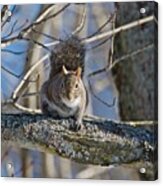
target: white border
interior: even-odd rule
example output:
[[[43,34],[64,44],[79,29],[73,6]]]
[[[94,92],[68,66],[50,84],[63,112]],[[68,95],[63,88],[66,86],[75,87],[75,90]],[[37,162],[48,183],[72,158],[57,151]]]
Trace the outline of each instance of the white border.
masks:
[[[21,178],[0,178],[0,184],[4,186],[12,186],[10,185],[14,184],[17,186],[29,186],[29,184],[31,184],[37,186],[43,186],[47,185],[54,186],[54,185],[61,186],[65,185],[68,186],[74,186],[72,185],[79,186],[87,185],[91,186],[95,185],[102,186],[110,185],[108,186],[116,185],[114,186],[121,185],[144,185],[151,185],[155,184],[159,185],[163,185],[163,180],[162,176],[163,170],[163,149],[160,147],[162,146],[161,141],[163,144],[163,103],[162,97],[163,93],[163,42],[163,1],[161,0],[157,0],[158,3],[159,1],[159,21],[160,19],[159,23],[159,48],[162,50],[159,50],[159,180],[155,182],[150,182],[124,181],[120,181],[92,180],[75,180],[55,179],[33,179],[25,178],[27,179]],[[47,1],[43,0],[30,0],[26,1],[22,0],[0,0],[0,4],[20,4],[24,3],[28,4],[33,3],[31,4],[44,3],[69,2],[99,2],[99,0],[90,1],[82,0],[77,0],[65,1],[61,0],[56,1],[52,0]],[[106,2],[106,0],[101,1],[104,2]],[[120,2],[123,0],[117,0]]]

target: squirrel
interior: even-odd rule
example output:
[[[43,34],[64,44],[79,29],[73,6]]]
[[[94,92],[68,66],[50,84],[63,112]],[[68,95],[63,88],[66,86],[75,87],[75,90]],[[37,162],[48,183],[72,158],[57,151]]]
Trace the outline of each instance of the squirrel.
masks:
[[[73,117],[76,121],[69,127],[74,130],[78,130],[83,127],[82,120],[86,107],[88,100],[87,92],[83,81],[84,67],[85,48],[81,43],[78,37],[73,36],[64,41],[61,41],[55,48],[52,52],[50,58],[50,64],[51,68],[48,81],[42,84],[40,97],[41,109],[44,114],[47,114],[57,118],[66,118]]]

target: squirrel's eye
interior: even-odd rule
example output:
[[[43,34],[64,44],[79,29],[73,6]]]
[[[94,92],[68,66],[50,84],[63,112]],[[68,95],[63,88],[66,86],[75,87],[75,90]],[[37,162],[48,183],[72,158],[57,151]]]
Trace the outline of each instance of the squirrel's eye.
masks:
[[[75,88],[78,88],[78,83],[76,83]]]

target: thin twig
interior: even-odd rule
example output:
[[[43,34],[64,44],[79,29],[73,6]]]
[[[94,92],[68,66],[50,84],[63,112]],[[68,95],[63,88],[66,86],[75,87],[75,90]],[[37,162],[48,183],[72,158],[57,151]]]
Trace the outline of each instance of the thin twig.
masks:
[[[97,39],[96,40],[96,36],[90,37],[92,38],[85,39],[82,41],[80,41],[84,44],[87,44],[95,41],[98,40],[102,39],[106,37],[110,37],[106,39],[105,42],[109,39],[114,35],[115,35],[120,32],[134,27],[140,25],[144,24],[153,20],[154,18],[153,16],[149,16],[149,17],[141,19],[142,20],[138,20],[136,21],[122,26],[110,31],[97,35]],[[59,41],[55,41],[48,43],[44,44],[44,46],[48,46],[46,47],[53,46],[59,44]],[[98,47],[98,45],[94,46],[96,47],[92,47],[94,48]],[[99,46],[101,45],[100,43]],[[103,45],[103,42],[102,43]]]
[[[24,74],[24,72],[19,75],[16,74],[9,70],[5,67],[1,65],[2,70],[6,71],[6,72],[15,77],[21,80],[22,80],[24,79],[20,77]],[[25,82],[32,83],[36,83],[37,79],[37,78],[34,80],[28,80],[30,79],[24,81],[27,81]]]
[[[109,60],[108,61],[111,66],[113,62],[114,48],[114,40],[115,36],[113,34],[113,37],[111,39],[111,46],[109,54]],[[114,32],[115,26],[115,24],[116,14],[115,12],[113,19],[112,28]]]
[[[28,22],[28,20],[25,20],[25,22],[17,28],[15,29],[14,29],[16,25],[18,20],[16,20],[13,25],[11,29],[10,33],[9,33],[1,39],[2,41],[9,37],[14,33],[21,30]]]
[[[16,5],[14,5],[11,11],[12,13],[13,14],[16,8]]]
[[[98,31],[96,31],[92,34],[86,37],[87,38],[82,38],[82,40],[87,40],[85,39],[92,38],[94,36],[95,36],[100,33],[103,28],[109,23],[111,22],[115,15],[115,11],[112,15],[111,13],[111,16],[107,19],[105,23],[100,26],[97,30]]]
[[[41,24],[45,22],[50,19],[55,17],[65,10],[67,8],[69,8],[67,7],[71,5],[70,4],[66,4],[65,6],[60,9],[60,10],[53,14],[47,17],[44,17],[48,14],[46,13],[49,13],[49,8],[51,12],[52,7],[51,6],[44,12],[39,17],[35,22],[31,24],[27,27],[22,30],[18,35],[12,38],[4,40],[1,43],[1,48],[3,48],[9,45],[18,39],[22,39],[29,34],[32,30],[32,29]],[[54,6],[53,4],[52,6]]]
[[[60,41],[54,41],[50,42],[44,44],[45,47],[49,47],[54,46],[60,43]],[[42,48],[42,47],[38,45],[39,46],[35,47],[35,49],[39,49]]]
[[[9,10],[8,5],[4,5],[2,9],[1,18],[1,31],[5,25],[10,19],[12,15],[12,12]]]
[[[141,126],[145,125],[143,126],[147,125],[147,122],[149,127],[149,125],[152,126],[159,124],[156,122],[158,121],[134,121],[130,120],[132,121],[126,121],[122,124],[125,124],[133,126]],[[84,117],[88,122],[89,118],[91,120],[96,120],[100,122],[110,122],[111,120],[107,118],[103,117],[99,116],[101,117],[95,115],[87,114],[85,114]]]
[[[24,22],[25,23],[22,23],[19,27],[14,30],[14,32],[16,32],[22,29],[29,21],[27,18]]]
[[[105,101],[95,94],[93,89],[92,84],[89,78],[88,81],[88,85],[89,83],[90,90],[92,94],[95,98],[106,106],[109,107],[113,107],[114,106],[116,101],[116,97],[113,98],[113,102],[110,104]]]
[[[40,109],[34,109],[25,107],[21,105],[16,102],[14,102],[13,105],[14,106],[18,109],[24,112],[26,112],[34,114],[41,114],[42,113]]]
[[[5,21],[4,20],[4,18],[8,10],[8,6],[6,5],[5,4],[2,8],[1,13],[1,22]]]
[[[80,23],[80,24],[72,33],[72,35],[75,35],[80,32],[83,28],[85,23],[86,17],[86,9],[87,11],[85,4],[84,5],[82,16]]]
[[[103,39],[107,37],[109,37],[113,35],[117,35],[116,34],[121,32],[135,27],[152,21],[155,19],[153,15],[151,16],[149,16],[135,21],[127,24],[125,25],[123,25],[113,30],[109,31],[99,34],[87,39],[87,38],[82,40],[83,45],[84,44],[87,44],[93,42]]]
[[[32,29],[32,31],[36,33],[44,36],[50,39],[58,41],[64,41],[60,39],[50,35],[46,34],[35,29]]]
[[[16,55],[20,55],[26,53],[28,51],[19,51],[19,52],[8,49],[2,49],[1,52],[10,53]]]
[[[110,65],[109,70],[113,68],[115,65],[121,61],[122,61],[130,57],[132,57],[144,51],[145,50],[149,49],[150,48],[154,47],[154,44],[149,44],[144,47],[135,51],[131,52],[130,53],[123,56],[113,61],[112,65]]]
[[[34,40],[36,39],[30,38],[25,37],[23,38],[19,38],[27,41],[33,42],[33,43],[38,45],[42,47],[41,48],[45,49],[49,52],[51,52],[51,50],[42,43],[39,43],[41,42]]]
[[[12,97],[13,101],[14,100],[18,97],[18,94],[20,90],[24,84],[31,74],[36,68],[37,66],[41,64],[41,63],[47,59],[48,59],[49,55],[50,54],[47,54],[44,56],[39,60],[28,70],[24,76],[24,77],[21,81],[17,87],[14,91]]]
[[[116,14],[116,10],[114,13],[114,14],[111,15],[104,24],[99,27],[97,31],[90,35],[91,36],[86,37],[87,39],[99,33],[108,23],[112,23],[113,27],[114,26],[114,22]],[[102,41],[96,45],[92,47],[86,49],[88,50],[92,50],[97,48],[98,47],[99,47],[104,44],[111,39],[112,39],[112,44],[114,42],[113,37],[114,36],[110,36],[110,37]]]
[[[40,92],[29,92],[31,93],[26,93],[21,96],[21,98],[25,98],[31,96],[39,96],[40,94]]]
[[[31,96],[39,96],[40,94],[40,92],[29,92],[31,93],[26,93],[22,95],[21,94],[21,98],[25,99],[26,98],[27,98]],[[10,100],[8,103],[10,103],[10,104],[15,102]],[[20,97],[20,96],[15,99],[16,100],[20,98]]]
[[[7,38],[13,34],[14,30],[15,27],[18,21],[17,19],[13,24],[10,31],[6,36],[2,37],[2,41],[3,40]]]
[[[44,13],[43,11],[43,15],[42,13],[37,20],[26,28],[22,30],[23,37],[24,36],[26,36],[30,31],[31,33],[32,29],[41,24],[45,22],[50,19],[55,17],[65,10],[69,5],[70,7],[70,4],[66,4],[65,6],[60,9],[60,10],[53,14],[47,17],[45,17],[52,9],[53,7],[54,9],[54,5],[51,5]]]
[[[145,50],[146,50],[154,46],[153,44],[148,44],[148,45],[142,48],[135,51],[134,51],[122,56],[122,57],[119,58],[114,60],[112,64],[107,64],[105,67],[90,73],[87,77],[89,78],[93,76],[98,75],[98,74],[106,72],[107,70],[111,70],[116,64],[130,57],[132,57],[144,51]]]
[[[43,45],[47,47],[54,46],[60,43],[59,41],[52,41],[54,42],[50,42]]]
[[[10,99],[2,100],[1,103],[2,108],[4,107],[2,106],[9,105],[13,105],[14,102],[13,99],[9,98]]]
[[[50,5],[42,11],[40,15],[38,17],[35,22],[38,22],[42,20],[54,9],[56,5],[54,4],[52,4]]]
[[[20,75],[18,75],[9,70],[5,67],[2,65],[1,64],[1,69],[5,71],[9,74],[17,78],[20,78],[22,74]]]
[[[92,50],[97,48],[104,44],[112,38],[114,36],[112,36],[108,38],[98,43],[98,44],[91,47],[88,47],[87,50]]]

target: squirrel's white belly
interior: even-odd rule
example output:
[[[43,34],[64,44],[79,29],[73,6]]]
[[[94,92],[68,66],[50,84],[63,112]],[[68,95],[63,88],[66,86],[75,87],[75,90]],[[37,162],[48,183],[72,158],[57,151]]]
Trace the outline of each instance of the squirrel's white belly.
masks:
[[[62,98],[63,103],[68,107],[72,108],[72,109],[77,107],[80,103],[81,99],[79,96],[78,98],[77,98],[73,101],[69,101],[68,99]]]
[[[80,103],[81,99],[79,96],[78,98],[73,101],[69,101],[68,99],[64,99],[64,97],[62,100],[65,105],[70,108],[70,110],[67,114],[67,112],[64,112],[64,115],[62,112],[62,116],[66,117],[73,116],[75,113]]]
[[[58,114],[62,117],[68,117],[72,116],[76,113],[76,109],[77,110],[81,100],[81,98],[79,97],[73,101],[72,102],[66,99],[62,99],[62,101],[65,105],[66,106],[71,109],[67,112],[65,108],[65,110],[60,107],[52,102],[51,103],[48,99],[47,101],[49,105],[51,112],[52,113],[54,109],[55,112],[56,110]]]

